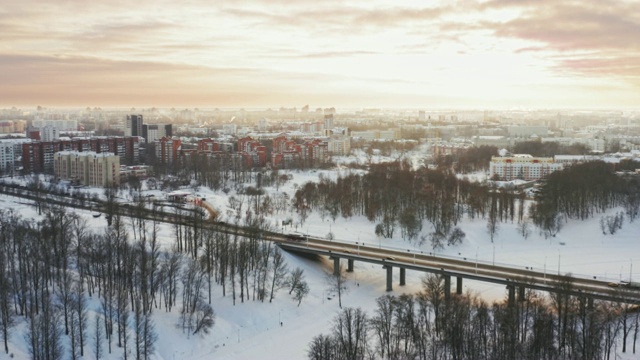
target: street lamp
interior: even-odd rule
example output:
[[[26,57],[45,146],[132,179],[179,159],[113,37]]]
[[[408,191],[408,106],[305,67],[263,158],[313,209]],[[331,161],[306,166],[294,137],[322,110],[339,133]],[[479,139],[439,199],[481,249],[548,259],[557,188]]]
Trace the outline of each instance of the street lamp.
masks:
[[[478,271],[478,248],[477,246],[476,253],[476,275]]]
[[[560,271],[561,257],[560,251],[558,248],[558,275],[560,275]]]
[[[493,266],[495,266],[495,243],[493,243]]]

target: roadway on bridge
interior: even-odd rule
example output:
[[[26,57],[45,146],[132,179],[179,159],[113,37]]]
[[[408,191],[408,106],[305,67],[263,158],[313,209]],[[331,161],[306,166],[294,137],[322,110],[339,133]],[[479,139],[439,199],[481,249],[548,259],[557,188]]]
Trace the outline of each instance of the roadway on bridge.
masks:
[[[623,286],[621,284],[590,278],[565,275],[551,274],[530,269],[506,266],[480,261],[468,260],[437,256],[419,251],[411,250],[404,251],[360,243],[350,243],[310,237],[296,241],[278,239],[284,249],[294,251],[312,253],[345,259],[374,263],[395,267],[452,276],[459,276],[464,278],[500,284],[519,286],[540,290],[555,292],[559,291],[578,296],[587,296],[604,300],[619,301],[630,303],[640,303],[640,289]]]

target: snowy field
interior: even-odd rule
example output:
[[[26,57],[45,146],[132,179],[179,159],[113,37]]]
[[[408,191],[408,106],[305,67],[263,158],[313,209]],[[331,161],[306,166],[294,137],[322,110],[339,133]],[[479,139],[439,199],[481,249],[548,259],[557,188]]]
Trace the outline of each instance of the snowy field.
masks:
[[[223,297],[219,287],[215,288],[212,304],[217,316],[215,325],[210,334],[203,336],[189,336],[177,329],[179,310],[175,309],[171,314],[158,309],[152,314],[159,337],[154,356],[159,359],[306,359],[307,345],[315,335],[328,332],[333,318],[339,312],[338,299],[327,291],[326,275],[332,271],[327,259],[317,262],[285,252],[288,268],[302,267],[311,291],[298,308],[286,290],[280,290],[272,303],[250,301],[233,305],[230,295]],[[530,236],[525,240],[517,231],[515,223],[501,223],[493,244],[486,230],[486,221],[464,219],[459,227],[467,234],[463,244],[438,251],[438,255],[533,268],[550,273],[569,273],[613,281],[626,280],[640,280],[640,222],[626,223],[616,235],[602,235],[599,223],[600,215],[586,222],[569,221],[555,238],[544,239],[532,225]],[[270,219],[275,225],[291,216],[293,225],[278,229],[285,232],[296,231],[324,238],[331,230],[337,241],[363,242],[376,246],[400,249],[416,249],[428,252],[433,251],[428,244],[420,246],[403,241],[398,230],[394,239],[379,238],[374,233],[374,224],[361,217],[329,219],[322,220],[318,213],[312,213],[303,224],[295,213],[274,214]],[[377,297],[385,295],[385,271],[377,265],[355,262],[355,272],[348,274],[348,291],[342,298],[343,307],[360,307],[371,314]],[[293,178],[278,190],[292,195],[297,187],[308,181],[317,181],[320,176],[333,177],[352,171],[343,168],[331,171],[288,172]],[[505,297],[504,287],[465,280],[465,291],[478,292],[487,302]],[[200,187],[196,192],[222,213],[222,221],[228,216],[228,195]],[[24,217],[36,217],[35,208],[26,200],[0,195],[0,209],[14,208]],[[399,287],[399,273],[395,271],[393,295],[419,292],[422,273],[407,270],[407,286]],[[16,359],[29,359],[24,336],[24,321],[12,335],[10,349]],[[88,220],[95,232],[105,231],[106,223],[104,217],[92,218],[90,211],[76,211]],[[170,226],[162,225],[161,238],[166,249],[173,244],[173,234]],[[105,359],[122,359],[122,352],[114,346],[115,351]],[[623,354],[619,359],[640,359],[640,355]],[[95,311],[100,306],[95,298],[90,304]],[[84,359],[93,359],[90,349],[86,349]],[[148,191],[159,197],[164,196],[160,191]],[[430,227],[424,226],[423,233],[431,232]],[[612,214],[621,209],[613,209],[607,214]],[[89,326],[90,338],[94,328]],[[89,318],[93,324],[93,312]]]

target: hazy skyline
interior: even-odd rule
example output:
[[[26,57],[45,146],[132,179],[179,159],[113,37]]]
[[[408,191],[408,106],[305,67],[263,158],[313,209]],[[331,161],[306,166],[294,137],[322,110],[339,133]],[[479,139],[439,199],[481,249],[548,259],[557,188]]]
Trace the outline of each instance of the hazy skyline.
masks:
[[[511,0],[439,2],[405,1],[390,4],[384,1],[269,1],[248,0],[211,2],[195,0],[177,2],[161,0],[87,2],[83,0],[7,0],[0,4],[0,106],[136,106],[265,107],[272,106],[351,107],[480,107],[491,108],[528,107],[583,107],[587,108],[640,107],[640,4],[636,1],[551,1]]]

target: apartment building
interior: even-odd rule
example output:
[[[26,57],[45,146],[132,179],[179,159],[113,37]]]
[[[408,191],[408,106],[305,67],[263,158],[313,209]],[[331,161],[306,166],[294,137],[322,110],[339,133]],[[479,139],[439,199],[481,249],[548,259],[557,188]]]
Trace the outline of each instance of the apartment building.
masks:
[[[70,151],[61,151],[54,154],[54,174],[57,179],[73,181],[81,185],[96,187],[108,187],[120,185],[120,157],[112,153],[105,153]]]
[[[553,172],[563,169],[563,163],[556,163],[552,157],[533,157],[527,154],[521,154],[508,157],[492,157],[490,164],[490,178],[496,177],[500,180],[507,181],[518,179],[530,181],[544,178]]]

